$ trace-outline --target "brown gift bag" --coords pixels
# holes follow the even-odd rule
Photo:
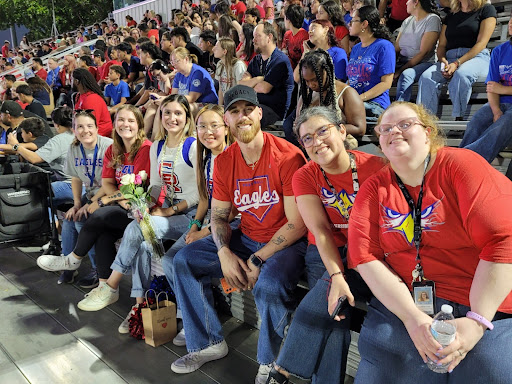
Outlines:
[[[156,297],[156,303],[141,310],[144,330],[145,342],[155,347],[166,343],[172,340],[177,335],[176,306],[175,304],[169,300],[166,292],[160,292]],[[160,294],[165,294],[167,298],[166,300],[158,301]],[[146,302],[148,302],[147,293],[155,290],[148,290],[146,293]]]

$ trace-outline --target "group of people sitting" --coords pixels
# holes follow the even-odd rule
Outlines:
[[[132,295],[139,307],[150,284],[152,253],[120,187],[123,175],[139,174],[151,191],[151,212],[158,238],[175,241],[162,259],[164,273],[175,294],[183,328],[172,342],[189,352],[172,363],[171,370],[179,374],[191,373],[210,361],[222,358],[229,352],[213,303],[212,279],[223,277],[232,288],[252,291],[262,321],[258,342],[256,383],[287,383],[291,374],[318,383],[343,383],[350,340],[350,320],[356,300],[370,303],[359,341],[361,363],[355,380],[359,383],[505,382],[512,368],[509,358],[512,332],[511,182],[488,164],[511,134],[508,128],[511,42],[505,42],[488,55],[489,24],[497,22],[491,6],[475,1],[456,1],[443,25],[430,2],[409,0],[406,7],[411,16],[404,21],[394,48],[377,7],[354,3],[348,31],[344,24],[342,6],[331,0],[312,4],[308,34],[299,33],[305,20],[303,7],[292,2],[283,8],[286,31],[280,43],[277,18],[264,7],[260,19],[248,9],[242,15],[238,0],[231,5],[217,2],[209,26],[194,6],[176,13],[171,30],[158,35],[161,50],[147,35],[136,38],[111,33],[103,44],[82,47],[78,62],[69,54],[62,69],[57,61],[53,78],[61,79],[56,95],[61,104],[51,114],[57,135],[53,136],[45,119],[29,111],[36,98],[26,98],[31,86],[12,84],[1,106],[0,162],[14,155],[53,170],[54,203],[72,203],[62,219],[62,255],[41,255],[36,262],[43,270],[62,271],[59,282],[74,282],[83,259],[89,256],[93,270],[79,285],[92,289],[77,305],[83,311],[97,311],[117,301],[122,276],[132,275]],[[421,99],[423,83],[437,82],[429,92],[438,92],[440,83],[449,81],[458,95],[450,95],[462,118],[464,107],[463,84],[471,84],[490,67],[486,85],[490,102],[480,110],[466,132],[469,150],[445,148],[431,96],[414,104],[407,101],[411,84],[419,78]],[[446,303],[453,305],[458,336],[449,346],[441,345],[431,334],[432,317]],[[384,159],[354,149],[372,117]],[[261,130],[283,118],[287,141]],[[310,290],[300,304],[296,302],[295,287],[305,272]],[[446,379],[426,367],[428,360],[449,367]],[[395,79],[402,85],[399,101],[391,103],[388,91]],[[432,305],[418,304],[418,288],[431,290]],[[118,329],[127,334],[133,307]],[[333,313],[341,297],[350,305],[341,313]],[[192,29],[202,27],[197,46],[191,41]],[[438,63],[433,63],[433,48],[439,37]],[[351,49],[348,34],[361,39]],[[149,20],[136,33],[147,33]],[[470,30],[477,35],[469,47]]]

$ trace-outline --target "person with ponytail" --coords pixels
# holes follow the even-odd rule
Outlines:
[[[316,16],[316,20],[323,20],[330,21],[333,26],[335,31],[335,35],[339,46],[343,48],[348,56],[350,52],[349,45],[349,32],[345,24],[343,16],[343,11],[341,6],[339,2],[332,0],[328,0],[321,3],[318,8],[318,12]]]
[[[399,34],[395,43],[395,49],[398,54],[397,61],[397,69],[394,76],[394,80],[397,81],[396,100],[401,101],[410,101],[413,83],[418,81],[422,73],[434,63],[435,55],[435,48],[441,29],[441,21],[435,0],[409,0],[407,3],[407,11],[411,16],[406,19],[403,23]]]
[[[176,74],[173,81],[172,95],[176,94],[183,95],[189,103],[209,103],[218,104],[218,97],[215,89],[213,80],[208,72],[197,64],[198,56],[190,54],[186,48],[180,47],[174,50],[171,55],[171,65],[175,68]]]
[[[216,59],[221,59],[218,63],[215,75],[215,79],[219,82],[219,105],[223,105],[225,91],[238,84],[247,68],[244,62],[236,57],[235,52],[235,43],[231,38],[221,37],[217,42],[213,49],[213,52]]]
[[[75,102],[74,107],[75,110],[80,110],[89,109],[93,110],[97,121],[98,131],[99,134],[106,137],[110,137],[112,132],[112,122],[105,98],[101,89],[92,74],[86,69],[82,68],[78,68],[73,71],[73,86],[78,92]]]
[[[392,36],[386,26],[380,24],[379,11],[374,6],[364,6],[355,12],[350,25],[350,35],[359,37],[361,42],[355,45],[352,51],[347,70],[348,82],[359,94],[365,105],[367,120],[376,121],[378,117],[390,104],[389,90],[392,84],[394,75],[396,58],[394,46],[390,41]]]
[[[239,37],[240,43],[236,49],[236,55],[239,59],[244,61],[247,67],[250,62],[256,55],[253,43],[253,38],[254,26],[250,24],[244,23],[242,27],[242,32]]]

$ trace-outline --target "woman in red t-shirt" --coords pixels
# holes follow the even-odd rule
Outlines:
[[[143,127],[143,118],[141,112],[132,105],[123,105],[118,111],[115,118],[115,130],[113,136],[114,143],[106,150],[103,161],[102,180],[102,193],[100,198],[89,203],[88,212],[90,216],[86,221],[79,235],[73,252],[63,257],[59,256],[45,255],[38,258],[37,263],[42,269],[50,271],[78,270],[82,260],[94,245],[96,253],[96,260],[100,285],[104,284],[111,272],[110,267],[116,254],[115,242],[122,237],[126,226],[134,219],[129,216],[129,204],[119,189],[121,177],[127,174],[137,174],[141,171],[145,171],[145,176],[149,181],[150,166],[149,151],[152,143],[146,139]]]
[[[332,0],[328,0],[319,5],[318,12],[316,18],[318,20],[325,20],[330,21],[333,26],[334,26],[336,39],[338,40],[338,45],[344,49],[348,57],[350,52],[349,45],[349,32],[345,24],[343,15],[343,11],[339,3]]]
[[[367,383],[378,377],[381,382],[406,383],[439,383],[440,375],[426,367],[429,358],[437,368],[445,365],[452,383],[497,383],[510,376],[512,369],[512,351],[512,221],[512,183],[473,151],[455,148],[444,148],[436,118],[421,105],[395,101],[380,117],[375,129],[383,153],[389,160],[389,166],[378,172],[361,187],[352,210],[349,229],[349,267],[357,269],[374,294],[359,339],[361,357],[356,382]],[[438,312],[442,304],[450,304],[454,310],[456,333],[453,339],[442,342],[434,339],[433,320],[429,315]],[[424,290],[432,299],[430,305],[416,300]]]
[[[253,43],[253,38],[254,26],[250,24],[242,24],[242,33],[239,33],[240,44],[236,47],[236,55],[239,59],[244,61],[247,67],[256,54]]]

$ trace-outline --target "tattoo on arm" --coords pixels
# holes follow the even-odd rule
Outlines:
[[[291,230],[295,229],[295,225],[293,224],[287,224],[287,230]]]
[[[216,245],[218,250],[225,246],[229,246],[230,239],[231,235],[231,228],[229,224],[229,215],[231,211],[231,207],[229,208],[222,208],[214,207],[212,211],[211,220],[211,231],[213,235],[213,239]]]
[[[283,243],[287,241],[285,237],[282,235],[278,236],[277,238],[272,240],[273,243],[277,245],[281,245]]]

